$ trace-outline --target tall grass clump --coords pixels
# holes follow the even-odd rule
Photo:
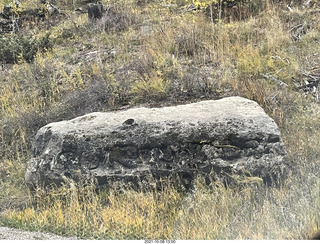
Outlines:
[[[19,212],[13,211],[6,211],[2,219],[2,223],[13,226],[31,230],[49,231],[62,235],[76,236],[80,238],[89,239],[166,239],[170,238],[173,223],[178,212],[178,207],[182,199],[182,195],[172,186],[167,187],[160,192],[156,190],[152,192],[142,192],[130,190],[125,190],[121,192],[113,191],[96,193],[94,188],[89,186],[77,188],[70,186],[61,188],[43,196],[40,192],[33,197],[33,206],[28,207]]]
[[[316,231],[319,223],[319,197],[313,198],[319,193],[319,181],[313,177],[312,184],[308,185],[309,192],[301,192],[301,183],[296,180],[292,180],[283,188],[278,189],[261,186],[255,184],[241,189],[226,189],[219,184],[213,188],[201,187],[197,189],[194,193],[185,198],[175,224],[173,239],[190,239],[194,240],[211,239],[229,240],[236,239],[298,239],[302,239],[311,238]]]

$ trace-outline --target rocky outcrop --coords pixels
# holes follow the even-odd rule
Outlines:
[[[14,6],[13,4],[9,4],[4,7],[2,12],[0,12],[0,34],[15,33],[19,32],[22,27],[28,26],[31,28],[36,25],[37,22],[50,19],[50,23],[58,22],[60,17],[61,18],[65,15],[56,6],[51,3],[45,1],[41,1],[42,3],[39,8],[29,9],[24,10],[20,5],[19,1],[15,1]]]
[[[18,30],[21,24],[21,22],[19,19],[19,15],[21,11],[20,4],[18,1],[14,1],[14,3],[11,3],[4,6],[2,12],[0,12],[0,34],[19,31]]]
[[[19,22],[16,21],[11,19],[5,19],[0,17],[0,34],[8,33],[12,32],[16,32],[16,31],[19,27]]]
[[[267,180],[270,176],[278,174],[284,166],[285,151],[277,125],[263,110],[256,102],[240,97],[231,97],[218,100],[204,101],[186,105],[158,108],[135,108],[123,111],[105,113],[99,112],[89,114],[67,121],[63,121],[49,124],[40,129],[37,134],[34,143],[33,156],[28,163],[28,168],[25,176],[26,182],[30,188],[47,186],[51,184],[59,185],[70,180],[78,181],[84,178],[93,179],[100,185],[107,185],[113,182],[123,181],[135,187],[142,181],[150,177],[156,180],[163,177],[174,177],[179,176],[186,185],[190,186],[193,178],[198,174],[218,179],[231,174],[245,174],[262,177]]]

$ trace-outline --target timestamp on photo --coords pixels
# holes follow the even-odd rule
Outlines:
[[[176,240],[144,240],[144,243],[147,244],[176,244]]]

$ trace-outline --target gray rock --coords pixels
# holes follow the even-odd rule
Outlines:
[[[105,11],[105,6],[100,3],[94,4],[96,3],[89,3],[88,6],[88,17],[90,20],[94,20],[102,18],[103,15]]]
[[[123,181],[134,186],[151,177],[155,179],[180,176],[182,182],[189,186],[193,178],[199,174],[217,179],[230,174],[245,174],[262,177],[266,179],[273,175],[278,174],[284,166],[285,151],[277,125],[263,110],[256,102],[240,97],[231,97],[218,100],[213,100],[178,106],[158,108],[135,108],[124,111],[111,112],[105,113],[100,112],[92,113],[67,121],[63,121],[49,124],[40,129],[37,134],[34,143],[33,156],[28,163],[28,168],[25,176],[26,182],[30,188],[47,186],[53,183],[58,185],[72,180],[77,182],[81,179],[93,179],[100,185],[107,185],[113,182]]]

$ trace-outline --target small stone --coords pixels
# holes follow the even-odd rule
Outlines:
[[[134,119],[128,119],[122,123],[124,124],[122,125],[132,125],[134,123]]]

